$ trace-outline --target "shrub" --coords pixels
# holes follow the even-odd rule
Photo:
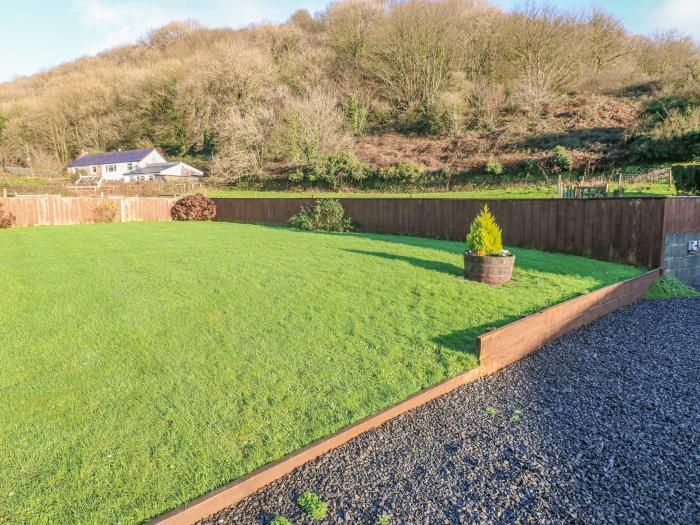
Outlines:
[[[339,153],[323,156],[306,164],[303,168],[297,169],[288,176],[289,181],[296,184],[333,189],[337,189],[344,184],[359,185],[371,175],[372,171],[370,167],[359,160],[353,155],[349,153]]]
[[[306,492],[298,498],[297,503],[305,510],[309,517],[316,520],[320,520],[324,518],[328,509],[327,504],[320,499],[317,495],[311,492]]]
[[[490,159],[486,166],[486,174],[493,176],[499,176],[503,173],[504,169],[503,165],[499,161],[495,159]]]
[[[92,209],[93,222],[97,223],[112,223],[116,221],[117,210],[115,204],[111,202],[106,202],[95,205]]]
[[[409,161],[400,161],[392,165],[379,169],[377,175],[380,180],[389,185],[405,187],[410,186],[415,186],[426,172],[426,167]]]
[[[10,213],[5,213],[2,209],[2,205],[0,202],[0,229],[10,228],[15,222],[15,216]]]
[[[674,161],[679,162],[690,161],[700,157],[700,131],[687,131],[689,132],[669,136],[657,137],[647,134],[638,135],[634,140],[632,144],[633,159],[637,161]]]
[[[180,221],[204,221],[213,220],[216,216],[216,206],[213,200],[201,194],[197,194],[187,196],[177,201],[171,210],[171,216],[173,220]]]
[[[319,199],[312,208],[302,207],[301,212],[290,218],[289,223],[292,227],[310,231],[332,231],[341,232],[353,230],[352,219],[345,217],[344,210],[340,202],[334,199]]]
[[[672,166],[672,173],[674,182],[679,193],[690,194],[700,194],[700,163],[694,163],[692,164],[680,164]]]
[[[291,525],[290,521],[286,518],[282,516],[276,516],[270,523],[270,525]]]
[[[477,255],[487,255],[492,256],[501,255],[503,250],[502,241],[502,233],[489,209],[487,205],[484,205],[483,209],[471,224],[466,240],[467,246],[467,250]]]
[[[563,171],[568,171],[572,169],[573,163],[573,159],[572,157],[563,146],[559,145],[552,150],[552,162],[555,167]]]

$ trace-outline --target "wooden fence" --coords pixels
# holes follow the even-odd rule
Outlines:
[[[504,241],[507,245],[535,248],[654,268],[662,264],[664,234],[683,228],[692,231],[700,230],[700,198],[573,199],[525,199],[491,200],[465,199],[340,199],[348,215],[357,222],[359,231],[407,235],[463,241],[470,223],[485,203],[491,208],[504,232]],[[274,225],[282,225],[303,206],[313,205],[313,199],[217,198],[218,220]]]
[[[82,224],[95,222],[96,215],[95,208],[100,205],[113,207],[115,211],[115,222],[156,221],[170,221],[170,211],[175,200],[167,198],[117,197],[96,198],[86,197],[33,196],[31,197],[22,197],[0,198],[0,202],[3,206],[3,211],[11,213],[16,217],[16,226]]]

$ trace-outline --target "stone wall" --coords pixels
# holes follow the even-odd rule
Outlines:
[[[700,231],[694,232],[670,233],[665,236],[664,241],[664,266],[666,275],[675,277],[681,281],[692,286],[700,286],[700,253],[693,254],[688,252],[688,243],[691,241],[700,241]]]

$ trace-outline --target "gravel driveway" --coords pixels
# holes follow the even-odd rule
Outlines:
[[[547,345],[541,350],[492,377],[472,383],[365,434],[288,475],[231,508],[201,522],[208,524],[266,524],[279,513],[297,524],[316,523],[303,516],[294,500],[307,489],[320,495],[330,506],[324,523],[375,524],[383,513],[395,524],[518,523],[700,523],[700,299],[641,301]]]

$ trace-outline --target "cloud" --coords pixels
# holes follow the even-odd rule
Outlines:
[[[195,19],[210,27],[228,26],[236,28],[267,21],[278,22],[285,20],[295,8],[306,8],[313,12],[322,9],[329,0],[297,0],[292,3],[269,0],[258,1],[242,0],[212,0],[205,2],[186,0],[153,0],[149,2],[129,0],[72,0],[74,9],[82,26],[92,35],[93,44],[88,52],[92,54],[117,45],[133,42],[153,28],[159,27],[175,20]]]
[[[118,45],[132,42],[152,28],[161,26],[171,21],[188,17],[184,9],[171,6],[167,7],[158,3],[150,3],[129,1],[109,2],[105,0],[73,0],[73,6],[78,15],[81,24],[94,36],[91,54]]]
[[[662,0],[658,6],[649,13],[648,20],[652,21],[656,27],[663,29],[676,29],[681,33],[693,37],[695,40],[700,42],[700,2],[697,0]]]

